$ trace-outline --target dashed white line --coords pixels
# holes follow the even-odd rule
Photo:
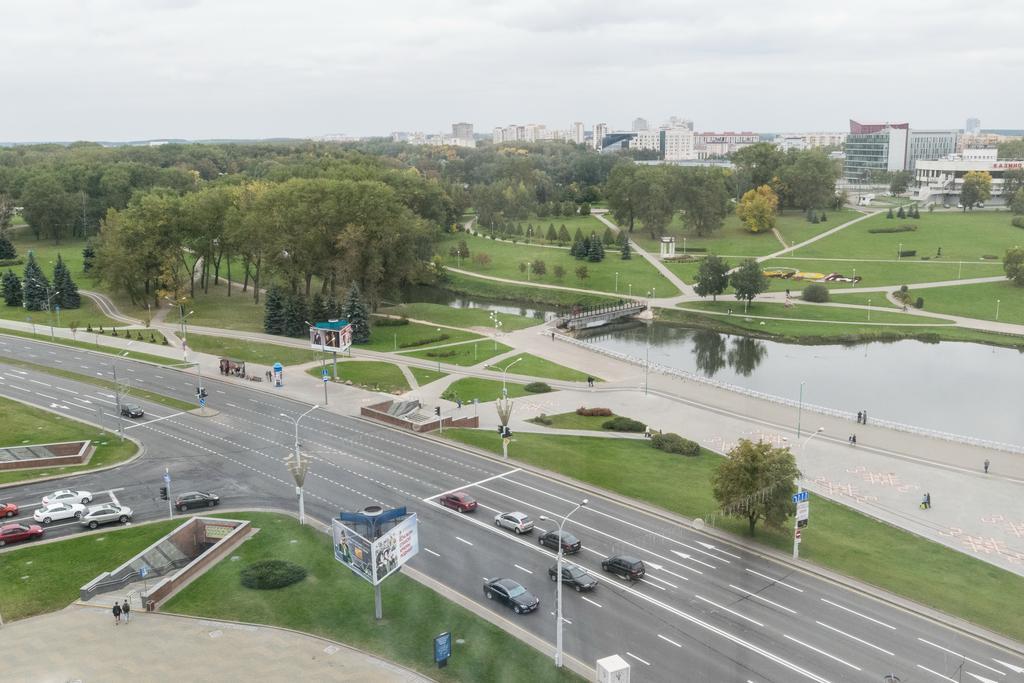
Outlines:
[[[639,581],[645,584],[656,588],[660,590],[666,591],[667,589],[657,584],[653,583],[650,582],[645,579],[640,579]]]
[[[43,382],[33,379],[29,378],[28,381],[43,386],[48,387],[52,386],[48,383]]]
[[[56,401],[60,401],[61,399],[37,392],[35,392],[38,396],[49,399],[56,402]]]
[[[75,395],[79,395],[79,392],[74,391],[64,387],[55,387],[58,389],[64,392],[66,392]]]
[[[940,673],[922,665],[918,664],[916,666],[921,669],[926,671],[942,679],[951,683],[958,683],[958,681],[952,678],[946,676]]]
[[[570,625],[574,622],[564,617],[562,617],[562,621]],[[550,612],[550,616],[555,616],[555,612]]]
[[[921,642],[951,654],[958,658],[968,661],[1001,675],[1006,675],[1005,673],[964,655],[919,637],[916,639]]]
[[[843,610],[856,615],[887,628],[893,630],[897,628],[893,626],[881,621],[855,611],[849,608],[824,598],[819,598],[824,602]]]
[[[581,596],[581,599],[600,608],[602,607],[602,605],[584,596]]]
[[[763,624],[749,617],[710,600],[699,595],[695,595],[694,597],[719,609],[734,615],[735,616],[748,621],[762,628]]]
[[[475,545],[473,543],[462,538],[457,536],[454,537],[459,541],[470,546],[471,546]]]
[[[681,644],[670,639],[660,634],[657,634],[657,637],[677,647],[678,648],[682,648]]]
[[[647,666],[650,666],[650,662],[647,661],[628,651],[626,651],[626,655],[638,661]]]
[[[792,614],[798,614],[795,610],[784,606],[780,604],[767,599],[757,594],[729,583],[730,587],[749,596],[786,611]]]
[[[798,592],[803,593],[803,589],[801,589],[786,583],[780,580],[746,567],[746,571],[777,584]]]
[[[12,384],[8,385],[12,388],[28,393],[32,393],[31,390]]]
[[[522,566],[517,564],[514,564],[514,568],[515,567],[527,573],[532,575],[533,571]]]
[[[437,557],[438,557],[442,556],[440,554],[428,548],[424,547],[423,546],[423,550]]]
[[[797,639],[787,634],[783,634],[785,638],[797,643],[811,650],[845,665],[857,671],[862,671],[861,667],[846,661],[836,656],[822,650]]]
[[[828,629],[845,636],[862,644],[882,652],[891,656],[895,656],[893,652],[887,650],[843,631],[825,623],[816,620],[816,623]]]
[[[670,587],[678,589],[678,586],[669,582],[654,576],[650,574],[646,574],[646,578],[652,579],[659,582],[664,584]],[[682,578],[686,577],[679,577]]]

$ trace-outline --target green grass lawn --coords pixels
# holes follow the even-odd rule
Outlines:
[[[352,381],[354,385],[360,386],[373,390],[391,393],[397,390],[403,392],[408,391],[410,387],[404,375],[399,367],[393,363],[378,361],[346,361],[337,363],[337,374],[339,382]],[[307,373],[319,379],[322,375],[322,367],[317,366],[308,369]],[[334,378],[334,370],[329,362],[326,366],[329,378]]]
[[[827,274],[837,272],[850,277],[856,275],[863,279],[851,288],[850,283],[834,282],[824,284],[831,289],[855,289],[859,287],[871,287],[890,286],[896,288],[903,284],[908,284],[996,276],[1003,274],[1001,261],[980,261],[960,263],[939,260],[904,259],[900,261],[834,261],[798,258],[794,259],[781,258],[769,260],[762,265],[766,271],[774,267],[794,268],[800,271]],[[771,278],[769,291],[782,291],[788,288],[797,292],[810,282],[787,279]]]
[[[866,306],[870,304],[873,307],[897,309],[902,307],[892,303],[885,297],[884,293],[875,292],[871,293],[865,293],[859,292],[855,289],[832,289],[830,302],[839,304],[858,305]]]
[[[997,299],[999,303],[999,321],[1024,325],[1024,287],[1015,286],[1009,279],[999,282],[963,285],[915,290],[911,287],[911,293],[914,298],[921,296],[925,303],[925,310],[987,320],[995,320]]]
[[[867,323],[870,314],[870,322],[896,325],[921,324],[948,325],[952,323],[943,319],[912,315],[907,313],[884,310],[872,311],[821,305],[798,301],[787,309],[783,303],[752,302],[744,315],[742,303],[722,297],[716,302],[709,301],[687,302],[679,304],[679,308],[724,313],[731,308],[733,312],[733,317],[772,317],[818,321]]]
[[[654,288],[660,296],[673,296],[679,291],[645,260],[638,257],[624,262],[613,248],[609,248],[605,259],[601,262],[580,261],[569,255],[568,250],[497,242],[480,237],[466,238],[471,253],[487,253],[492,259],[491,263],[482,267],[471,259],[462,259],[462,269],[485,275],[510,279],[518,283],[539,283],[615,293],[616,273],[618,273],[618,294],[624,295],[631,283],[634,293],[640,295]],[[457,259],[448,255],[449,248],[457,243],[459,236],[453,236],[438,244],[437,251],[443,256],[446,267],[458,267]],[[546,274],[541,276],[520,272],[519,264],[537,259],[543,260],[546,265]],[[578,266],[587,266],[589,276],[584,280],[580,280],[575,273]],[[554,276],[554,265],[561,265],[565,270],[565,274],[560,280]]]
[[[44,274],[52,283],[53,269],[59,255],[68,267],[73,279],[81,289],[90,289],[92,284],[91,278],[82,270],[83,262],[82,251],[86,242],[81,239],[64,240],[59,244],[54,244],[52,240],[43,239],[39,240],[35,239],[30,229],[26,227],[12,229],[9,235],[18,253],[18,257],[27,260],[28,252],[32,251]],[[12,268],[20,275],[23,271],[24,265]]]
[[[188,346],[196,351],[271,367],[276,362],[280,362],[284,365],[296,365],[320,359],[322,354],[313,350],[273,343],[252,341],[230,337],[218,337],[188,333]],[[249,374],[260,374],[250,371]]]
[[[410,366],[409,369],[415,379],[420,386],[424,386],[425,385],[446,377],[449,373],[439,372],[436,370]]]
[[[523,353],[516,356],[503,359],[500,364],[488,366],[488,369],[500,371],[507,367],[509,373],[519,375],[566,381],[587,381],[587,374],[527,353]],[[511,363],[518,360],[516,364],[510,367]],[[595,377],[596,381],[602,381]]]
[[[40,326],[48,326],[52,323],[56,327],[68,328],[74,325],[83,330],[90,325],[97,328],[101,325],[108,329],[114,326],[122,326],[123,323],[111,319],[102,314],[96,304],[89,298],[82,296],[80,309],[62,309],[58,317],[55,311],[53,317],[48,311],[28,311],[19,306],[13,306],[0,305],[0,319],[22,322],[34,322]]]
[[[371,320],[371,332],[370,341],[365,344],[353,345],[354,349],[364,349],[385,352],[404,351],[416,348],[429,348],[439,345],[450,344],[477,339],[482,340],[481,335],[466,331],[417,323],[395,326],[373,325]]]
[[[502,396],[502,381],[470,377],[465,377],[454,382],[441,394],[442,398],[452,401],[460,398],[464,404],[476,399],[482,402],[488,402],[496,400]],[[525,385],[517,383],[507,382],[506,386],[509,398],[517,398],[525,396],[536,395],[525,390]]]
[[[330,538],[308,526],[302,528],[290,517],[267,513],[232,513],[226,517],[249,519],[261,531],[232,552],[242,559],[236,562],[221,561],[167,602],[164,611],[203,617],[266,624],[313,634],[343,642],[408,667],[439,681],[492,681],[497,683],[564,681],[582,681],[577,676],[553,666],[549,658],[481,618],[397,572],[381,585],[384,620],[374,620],[373,588],[337,562],[332,555]],[[240,585],[240,571],[253,562],[271,558],[294,562],[306,568],[309,575],[300,582],[277,590],[251,590]],[[438,670],[432,659],[431,639],[445,629],[453,633],[453,653],[447,667]]]
[[[481,308],[455,308],[440,304],[422,303],[409,303],[380,309],[381,314],[395,315],[417,320],[426,320],[437,324],[463,328],[480,327],[494,330],[494,324],[490,316],[492,311]],[[544,320],[503,313],[498,313],[498,319],[502,324],[501,330],[508,332],[542,324]]]
[[[130,440],[120,441],[116,435],[75,420],[4,398],[0,398],[0,412],[5,417],[0,423],[0,447],[16,446],[82,440],[92,440],[95,450],[88,464],[71,466],[39,468],[19,471],[0,471],[0,484],[29,480],[44,477],[82,472],[122,462],[135,454],[137,450],[136,444]]]
[[[430,348],[402,354],[408,356],[425,360],[461,366],[472,366],[485,361],[495,356],[509,352],[513,348],[501,343],[486,339],[478,341],[437,348]]]
[[[68,339],[57,337],[51,338],[48,332],[39,327],[40,331],[35,333],[4,329],[0,329],[0,334],[15,336],[42,341],[50,342],[64,346],[113,355],[122,355],[127,349],[99,344],[98,340],[105,335],[89,333],[81,331],[76,335],[79,339]],[[142,332],[145,344],[138,342],[129,348],[126,357],[158,364],[172,364],[179,361],[173,358],[144,353],[140,349],[152,348],[148,340],[151,331],[157,341],[164,339],[159,331],[132,328],[131,332]]]
[[[985,562],[871,518],[812,494],[813,522],[805,531],[801,552],[802,558],[1017,639],[1024,639],[1024,621],[1018,617],[1024,607],[1024,578]],[[717,516],[717,506],[711,492],[710,477],[720,458],[704,449],[696,459],[667,454],[652,448],[649,441],[535,434],[517,432],[509,449],[510,457],[652,504],[688,517],[700,517],[731,533],[747,537],[746,520]],[[443,436],[500,454],[501,441],[488,430],[446,429]],[[792,548],[792,520],[778,529],[758,528],[755,541],[786,552]],[[928,581],[921,581],[923,568],[927,568]]]
[[[195,311],[188,319],[186,324],[244,331],[263,332],[263,324],[265,312],[262,295],[259,304],[254,303],[251,289],[244,293],[239,289],[234,289],[228,298],[226,282],[216,286],[211,283],[208,294],[204,293],[197,286],[195,298],[190,300],[184,312]],[[179,317],[177,309],[171,309],[166,318],[167,323],[176,323]]]
[[[559,308],[570,308],[574,305],[593,306],[610,303],[617,300],[614,296],[610,296],[536,287],[525,284],[518,285],[449,272],[443,288],[454,293],[491,299]]]
[[[604,431],[602,424],[616,416],[590,416],[578,415],[575,411],[563,413],[552,415],[546,415],[545,418],[551,421],[551,425],[540,422],[535,418],[528,421],[552,428],[562,429]]]

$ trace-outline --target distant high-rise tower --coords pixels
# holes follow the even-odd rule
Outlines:
[[[692,120],[682,118],[675,116],[671,116],[667,127],[673,129],[686,129],[692,132],[694,129],[694,124]]]
[[[603,148],[603,140],[608,132],[608,127],[606,123],[598,123],[594,125],[592,140],[593,148],[599,151]]]
[[[452,137],[463,140],[470,140],[474,139],[473,127],[472,123],[461,122],[452,124]]]
[[[649,130],[649,124],[646,118],[638,117],[633,120],[632,127],[632,132],[638,132],[645,131]]]
[[[969,134],[975,135],[980,133],[981,129],[980,124],[980,119],[976,118],[968,118],[966,121],[965,132]]]
[[[571,129],[571,140],[578,144],[582,144],[585,139],[583,122],[573,122]]]

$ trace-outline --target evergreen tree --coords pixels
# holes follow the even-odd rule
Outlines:
[[[81,303],[78,288],[71,276],[70,270],[63,261],[59,253],[54,272],[54,276],[53,291],[59,293],[53,298],[53,303],[60,306],[63,309],[76,309],[80,307]]]
[[[892,209],[890,206],[887,213],[886,218],[890,219],[894,218],[894,214]]]
[[[22,287],[21,282],[17,275],[9,269],[4,273],[2,280],[2,292],[7,306],[22,306],[23,302],[22,295]]]
[[[526,233],[526,237],[530,237],[534,236],[535,232],[534,226],[530,222],[527,226]]]
[[[352,325],[352,340],[354,344],[360,344],[367,343],[370,338],[369,318],[366,306],[362,300],[358,285],[354,281],[348,293],[343,309],[344,318]]]
[[[82,251],[83,261],[83,272],[89,272],[93,265],[96,254],[91,242],[86,244]]]
[[[320,322],[328,320],[329,313],[327,309],[327,303],[321,293],[317,292],[311,297],[307,311],[309,315],[308,321],[314,324]]]
[[[524,234],[524,229],[522,224],[517,222],[516,227],[516,235],[519,236],[523,236]]]
[[[631,247],[628,239],[622,242],[621,251],[621,260],[631,260]]]
[[[586,250],[585,243],[581,240],[574,241],[570,250],[570,255],[578,259],[583,259],[586,255]]]
[[[307,320],[307,307],[305,299],[302,294],[288,294],[284,299],[282,315],[284,324],[284,335],[292,337],[304,337],[308,335],[308,327],[305,321]]]
[[[598,253],[600,262],[605,258],[605,253],[604,244],[599,240],[595,236],[594,240],[596,243],[596,249]]]
[[[581,230],[578,226],[573,237],[574,242],[578,241],[581,242],[585,239]]]
[[[906,213],[903,206],[901,205],[898,210],[897,215],[898,218],[902,219],[906,218]]]
[[[564,223],[559,227],[558,240],[559,242],[565,244],[569,243],[571,239],[570,235]]]
[[[558,234],[552,222],[549,226],[547,231],[546,236],[547,241],[551,242],[555,242],[558,238]]]
[[[586,257],[589,262],[599,262],[602,257],[602,252],[601,254],[602,246],[600,240],[593,232],[588,239],[588,248]]]
[[[5,234],[0,233],[0,260],[11,260],[17,258],[17,250]]]
[[[327,319],[330,320],[338,320],[343,318],[342,307],[341,303],[334,297],[331,297],[327,303],[326,307]]]
[[[264,326],[264,331],[269,334],[282,335],[285,329],[283,292],[278,285],[272,285],[267,291],[264,303],[265,307]]]
[[[610,227],[606,227],[602,240],[605,245],[613,245],[615,242],[615,236],[613,232]]]
[[[579,214],[585,216],[590,215],[591,211],[591,205],[587,202],[582,202],[579,207]]]
[[[46,309],[48,295],[49,283],[35,259],[34,254],[30,250],[24,273],[24,307],[30,311],[42,311]]]
[[[821,222],[823,222],[827,221],[827,216],[825,210],[822,210],[820,217]]]

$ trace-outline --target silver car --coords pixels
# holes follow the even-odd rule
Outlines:
[[[94,529],[103,524],[114,522],[126,523],[131,520],[133,514],[131,508],[113,503],[90,507],[88,511],[81,517],[80,524],[89,528]]]
[[[524,513],[517,511],[506,513],[502,513],[495,516],[495,525],[513,530],[517,534],[527,533],[533,530],[534,526],[534,522]]]

